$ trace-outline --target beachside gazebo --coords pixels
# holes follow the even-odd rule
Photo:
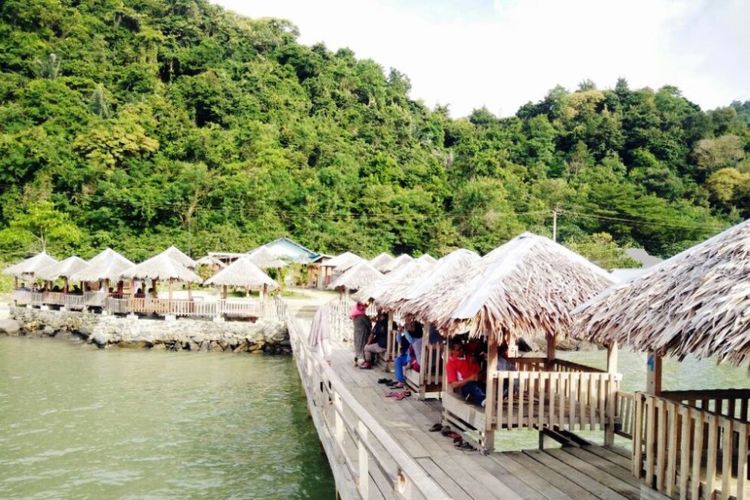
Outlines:
[[[382,273],[389,264],[394,260],[393,256],[386,252],[382,252],[368,262],[376,269]]]
[[[282,260],[277,257],[265,246],[261,246],[249,253],[247,256],[255,265],[261,269],[279,269],[285,267],[287,264]]]
[[[429,264],[434,264],[439,260],[426,253],[415,259],[421,261],[422,261]]]
[[[406,254],[402,254],[393,259],[389,264],[385,265],[383,269],[380,270],[384,273],[388,273],[392,272],[397,269],[414,260],[410,255]]]
[[[425,326],[429,333],[430,323],[423,311],[431,304],[425,304],[424,299],[428,297],[435,287],[444,281],[465,273],[480,261],[480,256],[474,252],[463,248],[452,252],[438,260],[428,273],[417,277],[411,285],[392,306],[398,312],[401,317],[411,315]],[[421,398],[442,397],[442,388],[443,367],[441,361],[441,344],[422,340],[417,357],[422,369],[418,372],[409,369],[405,373],[407,382],[417,393]],[[389,356],[390,360],[396,356],[397,344],[391,341]],[[389,315],[394,316],[392,311]]]
[[[156,293],[157,282],[165,280],[168,284],[168,300],[171,304],[173,300],[173,286],[174,282],[188,283],[188,301],[192,301],[192,295],[190,285],[196,283],[201,283],[202,279],[194,272],[165,254],[161,253],[146,260],[123,271],[120,276],[123,278],[133,280],[152,280],[154,291]]]
[[[747,364],[750,357],[750,221],[746,221],[651,268],[642,276],[607,290],[575,311],[574,337],[602,343],[617,343],[648,354],[646,390],[635,394],[635,410],[633,424],[633,473],[648,485],[670,496],[679,491],[681,497],[712,498],[719,492],[722,498],[743,498],[748,491],[748,454],[750,389],[671,391],[662,389],[661,374],[662,357],[671,356],[681,360],[687,356],[710,358],[735,365]]]
[[[85,267],[69,276],[69,281],[85,283],[101,283],[105,289],[109,287],[109,283],[119,283],[121,280],[120,276],[123,270],[133,267],[134,263],[109,247],[101,252],[91,259]]]
[[[186,267],[194,270],[197,266],[197,262],[173,245],[168,248],[161,253],[164,254]]]
[[[17,289],[19,278],[36,278],[36,273],[45,268],[58,262],[58,261],[43,251],[34,256],[17,263],[9,266],[3,270],[3,274],[10,275],[15,278],[15,286]]]
[[[367,261],[361,261],[350,268],[342,274],[327,287],[332,290],[343,289],[348,295],[349,291],[358,290],[375,282],[383,278],[383,274],[374,267]]]
[[[271,278],[265,273],[248,257],[242,257],[218,272],[207,280],[203,284],[222,287],[222,297],[226,300],[228,287],[241,288],[247,290],[256,289],[261,291],[261,297],[265,298],[269,290],[279,288],[278,283]]]
[[[424,318],[437,326],[441,334],[448,337],[463,333],[487,340],[487,398],[484,408],[467,404],[444,384],[443,393],[444,418],[462,430],[479,431],[478,444],[487,451],[494,447],[494,432],[499,429],[588,428],[604,428],[607,444],[614,440],[615,398],[622,375],[616,372],[616,346],[609,346],[608,369],[604,371],[557,359],[554,351],[558,336],[566,334],[572,321],[571,311],[613,283],[608,273],[579,255],[546,238],[529,233],[524,233],[492,251],[468,269],[438,283],[417,304]],[[541,336],[547,340],[547,357],[514,357],[516,338]],[[517,370],[498,370],[498,345],[507,343],[510,358]],[[507,400],[503,396],[503,387],[517,387],[517,391],[508,391]],[[446,344],[444,360],[448,357]]]
[[[334,281],[347,270],[356,264],[366,260],[361,257],[351,252],[347,251],[332,258],[322,263],[321,266],[324,282],[329,284]]]
[[[46,281],[52,282],[58,279],[64,279],[64,284],[62,292],[47,291],[43,297],[43,303],[48,304],[58,305],[66,307],[77,307],[83,305],[83,299],[82,295],[69,296],[69,280],[72,275],[86,267],[89,264],[84,260],[76,256],[71,256],[59,262],[46,267],[37,272],[37,277]]]

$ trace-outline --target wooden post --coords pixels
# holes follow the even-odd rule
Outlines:
[[[607,346],[607,373],[617,373],[618,365],[618,345],[616,341]]]
[[[168,281],[168,299],[170,307],[171,309],[171,303],[173,299],[173,280],[171,277]]]
[[[136,282],[135,278],[132,278],[131,281],[131,298],[135,298],[136,288],[135,282]]]
[[[221,298],[223,299],[227,299],[228,289],[227,285],[222,285]]]
[[[189,282],[187,284],[187,292],[188,300],[191,301],[192,301],[192,284],[193,283]]]
[[[359,471],[358,478],[359,491],[363,499],[369,498],[369,482],[370,478],[369,473],[369,455],[365,444],[368,440],[368,430],[363,422],[359,420],[357,429],[358,467]]]
[[[426,394],[426,372],[428,364],[426,359],[427,347],[429,340],[429,333],[431,326],[430,322],[423,323],[423,332],[419,357],[418,361],[420,365],[419,377],[418,378],[419,384],[418,391],[419,389],[418,399],[424,399]]]
[[[67,277],[64,277],[64,293],[67,294],[68,294],[69,290],[69,281]]]
[[[552,371],[554,366],[554,362],[556,354],[556,342],[557,338],[556,335],[550,335],[549,332],[546,336],[546,367],[547,371]]]
[[[649,353],[647,360],[647,372],[646,391],[651,394],[658,396],[660,396],[662,391],[662,361],[661,356],[659,356],[654,353]]]
[[[387,345],[386,350],[387,354],[386,361],[386,370],[389,370],[390,366],[394,359],[394,345],[393,330],[392,326],[393,320],[393,312],[389,311],[387,314]]]
[[[18,284],[19,280],[17,276],[14,276],[14,289],[18,289]]]
[[[485,411],[485,440],[484,451],[488,453],[494,450],[495,429],[501,425],[501,422],[497,422],[497,426],[493,424],[493,417],[496,404],[495,398],[496,392],[496,385],[499,381],[494,377],[497,371],[498,355],[498,340],[495,333],[491,332],[487,339],[488,345],[486,376],[486,395],[484,413]],[[497,392],[503,390],[499,386]]]

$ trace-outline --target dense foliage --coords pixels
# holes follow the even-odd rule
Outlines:
[[[612,90],[600,90],[585,81],[575,93],[555,87],[542,102],[525,104],[513,117],[499,118],[481,108],[464,119],[451,119],[446,108],[431,109],[409,98],[409,78],[393,69],[386,73],[375,61],[357,59],[352,52],[298,44],[296,27],[282,20],[242,18],[202,0],[3,0],[0,7],[0,259],[9,259],[48,244],[52,252],[88,255],[107,244],[138,260],[173,242],[196,256],[210,250],[240,251],[285,234],[316,250],[332,252],[348,249],[372,255],[384,250],[441,253],[459,245],[485,251],[526,229],[551,235],[553,209],[558,211],[559,238],[587,253],[617,256],[617,246],[634,244],[660,255],[672,254],[750,214],[750,102],[704,112],[673,87],[632,90],[623,79]]]

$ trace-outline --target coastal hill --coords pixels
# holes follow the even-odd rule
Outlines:
[[[5,0],[0,7],[0,262],[46,246],[52,252],[90,256],[104,246],[113,246],[136,261],[173,243],[197,256],[211,250],[243,251],[285,234],[318,251],[334,253],[345,249],[374,256],[381,251],[440,254],[456,246],[485,251],[525,230],[551,235],[553,210],[558,212],[559,240],[606,265],[617,265],[621,246],[639,246],[656,255],[669,256],[750,215],[750,102],[736,102],[715,110],[702,110],[675,87],[631,89],[624,78],[603,90],[584,80],[577,89],[553,88],[543,100],[523,106],[514,116],[499,117],[482,108],[463,118],[453,118],[445,107],[429,108],[411,96],[408,75],[356,57],[350,50],[300,45],[296,27],[282,19],[245,19],[203,0]]]

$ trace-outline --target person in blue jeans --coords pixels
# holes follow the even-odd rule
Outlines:
[[[422,337],[423,332],[421,324],[408,318],[404,329],[399,335],[397,339],[399,343],[399,356],[394,359],[394,367],[396,383],[393,387],[398,388],[404,387],[405,381],[404,368],[409,365],[411,361],[409,353],[411,344],[417,339]]]

